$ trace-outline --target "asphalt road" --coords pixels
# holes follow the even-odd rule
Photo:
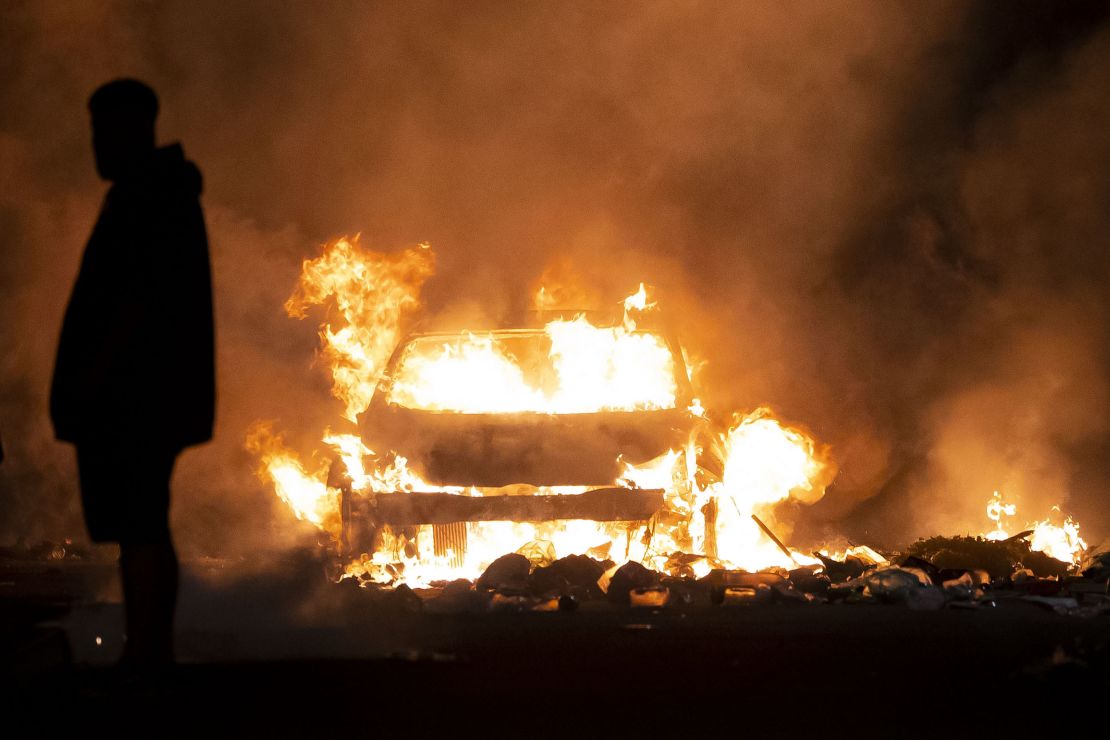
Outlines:
[[[327,583],[310,558],[263,570],[216,562],[187,564],[178,627],[179,666],[164,674],[135,676],[112,669],[120,625],[110,563],[8,563],[0,569],[0,607],[8,662],[3,693],[9,726],[19,718],[40,731],[62,724],[113,729],[125,725],[153,735],[256,733],[318,737],[340,731],[369,736],[396,730],[417,738],[440,734],[528,737],[810,736],[835,737],[981,737],[987,732],[1025,738],[1047,731],[1078,733],[1087,719],[1100,719],[1110,690],[1110,617],[1070,618],[1033,604],[1012,602],[990,609],[917,612],[896,606],[838,605],[716,607],[706,604],[652,611],[589,603],[570,613],[436,613],[396,598]]]

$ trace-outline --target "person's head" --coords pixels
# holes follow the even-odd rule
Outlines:
[[[153,151],[155,143],[154,125],[158,110],[158,98],[149,86],[135,79],[118,79],[100,86],[90,98],[88,105],[92,118],[93,146],[97,172],[105,180],[115,181],[148,156]]]

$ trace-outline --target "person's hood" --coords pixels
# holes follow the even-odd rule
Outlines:
[[[182,146],[178,142],[155,149],[147,160],[128,177],[116,183],[129,188],[134,187],[143,190],[176,190],[193,197],[199,196],[203,188],[203,179],[200,171],[195,164],[185,158]]]

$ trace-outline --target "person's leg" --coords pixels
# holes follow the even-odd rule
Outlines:
[[[172,542],[168,540],[156,543],[121,543],[120,560],[123,589],[127,640],[123,661],[147,664],[163,664],[173,662],[173,621],[179,581],[179,568]]]
[[[123,661],[150,664],[167,664],[173,661],[173,621],[179,581],[179,567],[168,524],[169,498],[169,484],[176,453],[149,451],[132,470],[130,492],[125,523],[120,539],[120,560],[123,589],[127,640]]]

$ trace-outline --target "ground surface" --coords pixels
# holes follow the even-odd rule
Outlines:
[[[1066,618],[1034,604],[1010,603],[991,609],[917,612],[894,606],[848,605],[736,607],[690,606],[680,610],[629,610],[596,602],[571,613],[440,613],[394,598],[327,583],[310,556],[258,570],[241,564],[196,561],[187,565],[178,629],[179,667],[165,675],[124,675],[111,667],[119,648],[120,621],[111,562],[5,561],[0,570],[7,727],[21,720],[37,733],[61,722],[117,727],[145,717],[144,735],[219,733],[226,730],[319,736],[342,730],[373,736],[390,726],[422,738],[439,726],[461,736],[818,736],[827,737],[982,736],[986,731],[1024,738],[1046,730],[1079,734],[1086,721],[1099,721],[1110,691],[1110,618]]]

